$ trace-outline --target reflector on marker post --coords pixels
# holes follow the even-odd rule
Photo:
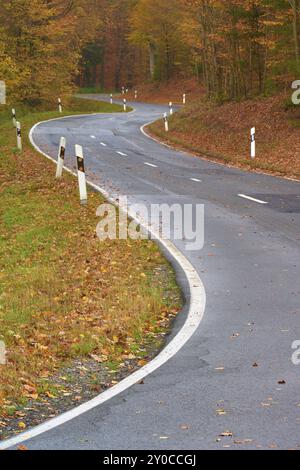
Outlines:
[[[123,100],[124,106],[124,112],[128,111],[127,110],[127,100],[125,99]]]
[[[170,115],[173,115],[173,104],[171,101],[169,104],[170,111]]]
[[[183,97],[183,103],[185,106],[186,102],[186,95],[184,92]]]
[[[61,98],[58,98],[58,105],[59,113],[62,113],[62,103]]]
[[[256,129],[254,126],[251,130],[251,157],[253,160],[256,156],[256,142],[255,137]]]
[[[16,121],[17,123],[16,118],[16,112],[14,108],[12,108],[12,112],[13,126],[16,127]]]
[[[80,201],[82,205],[87,204],[87,198],[88,200],[87,193],[85,170],[84,163],[83,150],[81,146],[77,145],[75,145],[75,149],[77,161],[78,174],[78,178],[80,197]]]
[[[168,120],[167,113],[164,113],[164,119],[165,127],[165,131],[168,132],[169,130]]]
[[[65,153],[66,143],[66,139],[63,137],[61,137],[60,142],[57,165],[56,178],[61,178],[64,164]]]
[[[22,143],[21,130],[21,126],[20,122],[16,122],[16,128],[17,144],[17,148],[20,150],[22,150]]]

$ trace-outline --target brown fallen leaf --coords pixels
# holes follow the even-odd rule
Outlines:
[[[147,361],[145,360],[142,360],[138,361],[138,366],[141,367],[145,366],[147,363]]]

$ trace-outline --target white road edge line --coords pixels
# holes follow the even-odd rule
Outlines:
[[[267,205],[268,203],[268,202],[257,199],[243,194],[238,194],[238,197],[246,199],[260,204]]]
[[[191,181],[196,182],[202,182],[202,181],[196,178],[190,178]]]
[[[104,147],[108,146],[104,143],[102,142],[101,142],[100,145]]]
[[[188,282],[190,293],[190,302],[189,309],[186,320],[183,326],[177,334],[167,346],[149,363],[123,380],[118,384],[107,390],[88,402],[77,407],[30,430],[0,443],[0,450],[4,450],[29,440],[74,419],[79,416],[106,402],[139,382],[159,368],[176,355],[195,333],[199,326],[203,318],[206,304],[206,294],[204,286],[196,270],[180,250],[171,242],[167,240],[160,240],[160,244],[167,250],[172,257],[185,273]],[[56,164],[56,160],[45,153],[36,145],[33,139],[33,134],[37,126],[50,121],[44,121],[38,123],[30,129],[29,138],[31,143],[37,151]],[[118,202],[112,198],[107,191],[91,182],[87,181],[89,185],[98,191],[109,201],[118,206]],[[66,171],[76,176],[76,173],[64,166]],[[152,235],[158,237],[154,229],[148,229]],[[60,120],[60,117],[52,120]],[[133,214],[128,214],[133,218]],[[139,224],[140,220],[136,219]]]
[[[117,151],[116,153],[122,156],[123,156],[127,157],[128,155],[120,151]]]
[[[95,139],[97,138],[93,135],[89,136],[93,139]]]
[[[158,168],[158,166],[147,162],[144,162],[144,165],[146,165],[150,167],[157,168]]]

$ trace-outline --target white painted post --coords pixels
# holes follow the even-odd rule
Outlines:
[[[17,147],[21,152],[22,148],[22,143],[21,130],[21,126],[20,122],[17,121],[16,124],[16,129],[17,143]]]
[[[13,126],[16,127],[16,112],[14,108],[12,108],[12,112]]]
[[[110,98],[110,102],[112,106],[113,103],[113,96],[111,93]]]
[[[61,98],[58,98],[58,107],[59,113],[62,113],[62,103]]]
[[[128,94],[129,90],[130,89],[126,88],[126,94]]]
[[[136,101],[138,96],[138,92],[136,89],[135,91],[135,99]]]
[[[170,111],[170,115],[173,115],[173,104],[171,101],[169,104]]]
[[[256,129],[254,126],[251,130],[251,158],[254,159],[256,158],[256,142],[255,137]]]
[[[124,112],[127,112],[127,100],[125,99],[123,100],[124,106]]]
[[[66,139],[63,137],[61,137],[60,142],[59,148],[57,165],[56,178],[58,178],[58,179],[62,177],[62,173],[64,164],[65,151],[66,145]]]
[[[75,145],[75,149],[77,161],[78,175],[79,190],[80,196],[80,201],[82,205],[83,205],[87,204],[87,200],[88,198],[87,193],[86,180],[84,162],[83,150],[81,146],[79,145]]]
[[[183,105],[187,104],[186,103],[186,95],[184,92],[183,97]]]
[[[167,132],[169,131],[169,127],[167,113],[164,113],[164,119],[165,127],[165,131]]]
[[[125,93],[125,87],[123,85],[122,90],[122,95],[126,94]]]

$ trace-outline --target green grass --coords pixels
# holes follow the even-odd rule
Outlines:
[[[16,108],[17,118],[22,124],[22,120],[26,117],[25,124],[32,124],[39,121],[58,117],[62,117],[74,114],[103,113],[123,113],[123,106],[118,104],[111,104],[107,102],[96,101],[94,100],[82,99],[74,97],[68,100],[66,107],[63,106],[63,113],[59,114],[57,109],[43,111],[39,109],[31,109],[21,104],[22,105],[17,104],[13,106]],[[12,117],[11,116],[11,106],[0,106],[0,129],[11,128]],[[0,138],[0,146],[8,141],[7,140],[5,134],[1,131]],[[128,107],[127,111],[131,111],[131,107]]]
[[[125,361],[132,348],[138,351],[157,329],[157,324],[169,314],[173,316],[181,306],[180,293],[176,283],[174,273],[153,242],[149,241],[111,241],[101,242],[94,236],[97,224],[96,209],[104,199],[96,192],[90,192],[88,205],[84,207],[79,204],[77,179],[65,173],[61,181],[55,180],[55,166],[32,149],[27,136],[32,125],[39,121],[62,116],[56,111],[30,110],[23,106],[15,106],[17,115],[22,124],[24,148],[22,154],[15,149],[16,138],[9,107],[0,108],[0,117],[0,340],[4,340],[8,348],[8,365],[1,369],[0,382],[0,416],[5,418],[27,402],[28,396],[25,386],[35,390],[38,395],[43,393],[43,376],[56,373],[58,369],[76,357],[85,357],[92,353],[105,356],[110,363]],[[72,99],[62,115],[98,112],[122,111],[121,106],[87,100]],[[157,274],[156,269],[163,266],[165,274],[163,281]],[[166,297],[166,292],[174,294]]]

